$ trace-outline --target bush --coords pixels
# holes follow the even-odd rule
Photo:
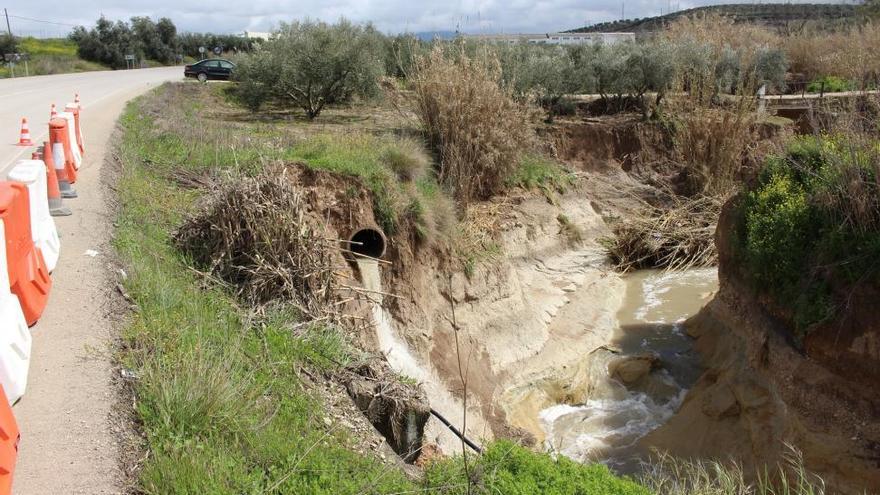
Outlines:
[[[828,92],[842,92],[854,90],[855,86],[852,82],[837,76],[826,76],[824,77],[813,81],[807,86],[806,91],[811,93]]]
[[[513,99],[511,92],[502,85],[501,72],[497,58],[492,53],[469,57],[462,47],[458,47],[448,58],[440,47],[420,59],[412,83],[415,94],[416,110],[429,142],[441,159],[439,178],[463,205],[474,199],[486,198],[501,191],[518,164],[520,155],[533,141],[533,133],[527,109]]]
[[[252,53],[241,57],[235,76],[241,83],[238,89],[239,98],[255,110],[270,99],[282,104],[302,108],[310,120],[316,118],[327,104],[347,102],[354,97],[367,97],[376,95],[378,78],[383,75],[381,35],[370,25],[363,27],[355,25],[344,19],[333,25],[311,21],[297,22],[282,25],[271,40],[261,45]]]
[[[791,310],[798,336],[809,330],[809,326],[832,315],[834,302],[828,287],[859,283],[880,284],[880,267],[876,262],[880,254],[880,153],[877,141],[858,136],[801,138],[791,145],[785,155],[769,158],[756,186],[747,194],[741,209],[742,228],[740,242],[748,272],[757,284]]]

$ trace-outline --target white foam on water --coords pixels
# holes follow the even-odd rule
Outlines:
[[[538,414],[547,434],[547,447],[556,452],[581,462],[600,462],[613,466],[621,462],[619,455],[624,451],[634,446],[638,440],[663,424],[675,413],[686,395],[687,389],[680,389],[679,393],[666,403],[657,403],[645,393],[630,393],[625,399],[590,399],[583,406],[556,405],[543,410]],[[569,429],[567,433],[554,431],[557,425]]]

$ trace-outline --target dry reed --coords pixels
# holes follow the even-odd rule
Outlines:
[[[488,53],[475,56],[468,55],[463,47],[457,46],[448,54],[440,46],[417,60],[416,71],[411,80],[416,103],[415,110],[431,145],[438,153],[440,160],[439,180],[453,191],[457,200],[464,205],[475,199],[484,199],[501,191],[507,179],[519,163],[519,155],[535,140],[528,109],[514,100],[509,90],[502,85],[500,64],[495,56]]]
[[[176,244],[192,258],[196,266],[234,287],[240,297],[251,303],[263,304],[279,299],[294,304],[303,315],[314,320],[336,319],[333,308],[335,286],[330,242],[312,226],[305,216],[307,209],[301,192],[288,181],[283,167],[271,167],[255,177],[230,177],[205,197],[199,209],[186,220],[175,233]]]
[[[719,196],[699,196],[695,198],[684,198],[670,193],[666,206],[654,206],[643,201],[642,208],[631,213],[625,221],[621,221],[612,228],[614,237],[605,241],[610,257],[618,270],[625,271],[642,268],[684,269],[698,267],[714,266],[717,262],[717,253],[714,241],[714,233],[723,202]]]

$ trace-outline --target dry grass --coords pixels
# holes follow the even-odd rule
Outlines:
[[[521,154],[534,140],[528,109],[513,100],[511,93],[501,84],[501,68],[495,55],[469,56],[463,47],[456,47],[448,55],[439,47],[419,59],[412,80],[417,114],[428,137],[429,143],[438,153],[440,161],[439,180],[450,188],[459,202],[466,204],[475,199],[484,199],[502,190],[509,176],[515,171]]]
[[[723,200],[715,196],[701,196],[691,199],[669,194],[668,204],[660,207],[643,202],[641,210],[634,211],[625,219],[613,227],[614,237],[605,241],[606,247],[613,262],[618,269],[625,272],[635,269],[656,267],[672,269],[713,266],[717,263],[717,253],[714,241],[714,235]]]
[[[741,181],[743,174],[743,163],[749,151],[758,140],[755,125],[757,116],[752,107],[753,99],[746,97],[736,97],[730,106],[717,108],[690,104],[689,100],[677,107],[672,107],[669,112],[675,115],[676,126],[673,151],[674,160],[686,168],[688,184],[685,193],[689,195],[699,194],[724,195],[734,190]]]
[[[256,304],[265,304],[275,300],[290,302],[306,317],[313,320],[327,320],[332,314],[335,285],[330,242],[314,229],[305,216],[307,207],[300,191],[289,183],[283,167],[268,169],[255,177],[232,177],[207,196],[200,208],[179,227],[175,234],[176,244],[192,258],[196,266],[232,286],[244,300]]]
[[[749,482],[741,466],[735,463],[724,463],[717,461],[677,459],[667,454],[659,454],[650,465],[649,471],[640,477],[639,481],[653,493],[660,495],[824,495],[826,490],[823,480],[805,469],[802,453],[790,445],[783,461],[775,470],[756,473],[757,482]]]
[[[876,22],[869,23],[833,33],[819,33],[808,31],[800,32],[782,39],[782,45],[789,59],[791,72],[801,74],[809,81],[825,76],[838,76],[853,82],[857,88],[866,89],[871,83],[876,84],[880,65],[880,53],[876,48],[880,43],[880,25]]]

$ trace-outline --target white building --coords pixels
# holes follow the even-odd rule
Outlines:
[[[586,45],[601,44],[610,45],[625,41],[635,41],[635,33],[548,33],[544,34],[503,34],[481,35],[469,35],[470,38],[491,42],[513,44],[523,42],[534,44],[575,45]]]
[[[243,38],[256,39],[266,41],[268,41],[270,37],[270,33],[266,32],[257,32],[243,31]]]

